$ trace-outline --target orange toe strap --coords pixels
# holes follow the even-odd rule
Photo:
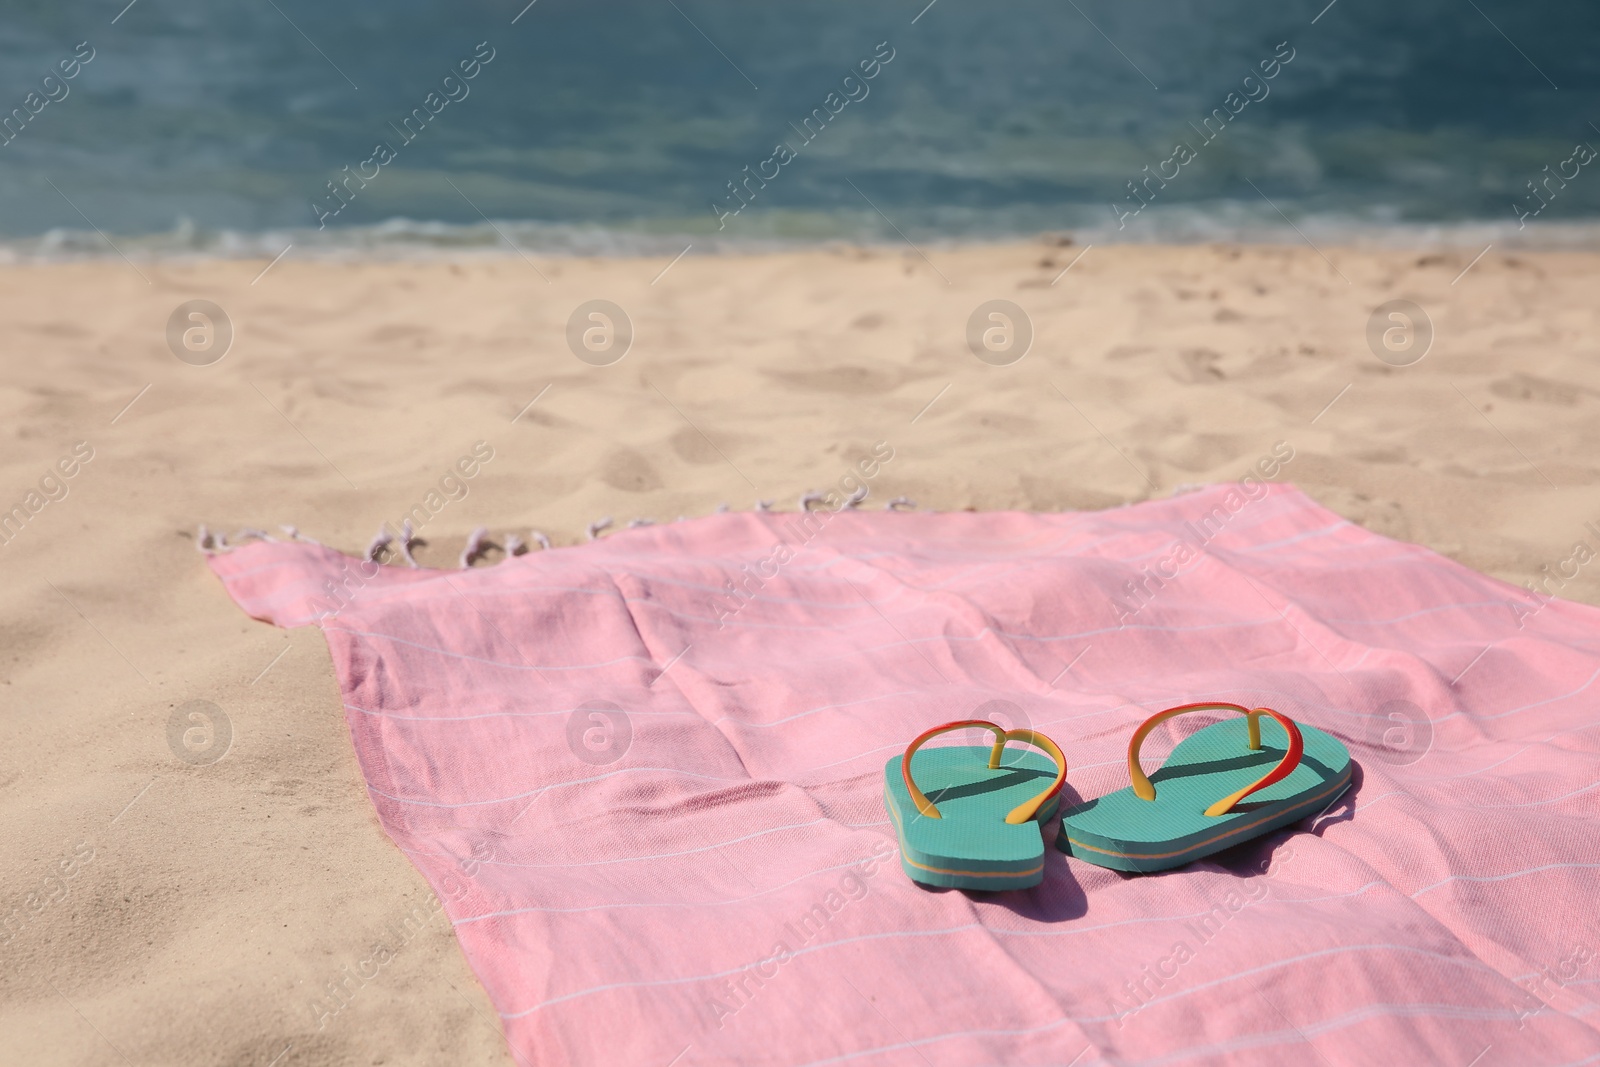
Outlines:
[[[1287,777],[1300,763],[1303,752],[1303,738],[1296,724],[1288,717],[1270,708],[1248,709],[1240,705],[1228,703],[1197,703],[1172,708],[1152,716],[1139,726],[1131,738],[1128,753],[1129,773],[1135,795],[1145,800],[1155,800],[1156,789],[1140,766],[1139,755],[1142,742],[1156,725],[1180,714],[1204,710],[1229,710],[1247,715],[1249,750],[1261,750],[1259,718],[1264,714],[1276,720],[1284,729],[1288,737],[1288,746],[1285,755],[1271,771],[1250,785],[1213,803],[1204,813],[1209,816],[1225,815],[1240,801],[1251,794]]]
[[[922,816],[937,819],[942,817],[938,809],[913,781],[911,770],[913,755],[924,742],[943,733],[966,728],[985,728],[995,734],[995,740],[988,764],[992,770],[1001,767],[1001,757],[1007,741],[1017,741],[1035,746],[1050,755],[1057,765],[1057,773],[1051,785],[1035,797],[1014,808],[1004,820],[1009,824],[1021,824],[1034,818],[1041,807],[1062,789],[1068,769],[1064,755],[1056,744],[1044,735],[1028,729],[1007,731],[997,724],[984,720],[963,720],[949,723],[930,729],[913,740],[902,758],[902,778],[910,797]]]

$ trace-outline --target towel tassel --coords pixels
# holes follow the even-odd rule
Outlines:
[[[474,560],[488,548],[496,547],[488,539],[488,528],[484,526],[479,526],[472,531],[459,559],[460,569],[471,569]]]

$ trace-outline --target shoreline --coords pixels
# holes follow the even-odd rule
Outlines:
[[[907,238],[891,233],[859,237],[873,227],[840,228],[840,233],[816,232],[816,219],[777,219],[743,233],[700,226],[657,225],[650,220],[612,226],[572,226],[524,220],[457,224],[396,218],[364,226],[269,228],[257,231],[200,228],[185,220],[172,230],[140,234],[103,234],[93,230],[59,229],[36,235],[0,237],[0,266],[27,266],[129,259],[142,263],[176,264],[280,257],[290,247],[295,258],[329,262],[416,262],[531,257],[569,259],[673,256],[690,249],[695,256],[751,256],[842,249],[888,252],[907,249]],[[1483,219],[1423,224],[1311,214],[1290,225],[1246,218],[1238,211],[1219,223],[1209,212],[1182,210],[1161,218],[1160,209],[1150,206],[1151,226],[1063,225],[1058,228],[932,234],[910,230],[913,246],[947,251],[1029,243],[1182,248],[1216,245],[1245,247],[1328,246],[1358,250],[1441,252],[1489,246],[1522,252],[1600,252],[1600,218],[1518,225],[1514,220]]]

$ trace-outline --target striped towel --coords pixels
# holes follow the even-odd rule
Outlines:
[[[1600,1064],[1600,715],[1600,611],[1532,594],[1346,522],[1290,487],[1250,482],[1094,514],[733,513],[644,528],[461,572],[376,567],[309,543],[255,543],[210,559],[243,610],[282,627],[320,624],[330,647],[357,756],[382,825],[436,891],[521,1063],[546,1065],[1231,1064]],[[1155,710],[1201,699],[1270,706],[1345,739],[1360,766],[1356,789],[1319,817],[1162,876],[1127,877],[1049,852],[1041,887],[990,895],[922,890],[902,876],[882,798],[884,762],[927,726],[973,716],[1048,732],[1069,754],[1068,803],[1123,787],[1129,731]],[[1205,722],[1189,715],[1146,743],[1147,763]]]

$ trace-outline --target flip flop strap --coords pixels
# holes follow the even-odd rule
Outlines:
[[[1240,705],[1228,703],[1197,703],[1172,708],[1152,716],[1139,726],[1131,738],[1128,753],[1129,774],[1135,795],[1147,801],[1156,798],[1156,788],[1140,767],[1139,756],[1141,744],[1156,725],[1180,714],[1204,710],[1232,710],[1247,716],[1249,750],[1261,750],[1259,718],[1264,714],[1276,720],[1284,729],[1288,737],[1288,746],[1285,755],[1271,771],[1250,785],[1217,801],[1205,810],[1205,815],[1214,817],[1226,814],[1240,801],[1251,794],[1286,778],[1300,763],[1303,753],[1303,738],[1296,724],[1288,717],[1272,709],[1263,707],[1248,709]]]
[[[944,724],[926,731],[913,740],[902,758],[902,778],[909,795],[921,814],[934,819],[943,818],[936,806],[913,781],[911,770],[913,754],[927,740],[944,733],[965,728],[985,728],[996,734],[988,765],[990,769],[998,769],[1006,741],[1017,741],[1035,746],[1051,756],[1057,766],[1057,774],[1051,785],[1035,797],[1014,808],[1006,817],[1007,824],[1021,824],[1034,818],[1040,807],[1059,792],[1064,783],[1068,769],[1064,755],[1056,744],[1045,735],[1029,729],[1007,731],[997,724],[984,720],[963,720]]]

